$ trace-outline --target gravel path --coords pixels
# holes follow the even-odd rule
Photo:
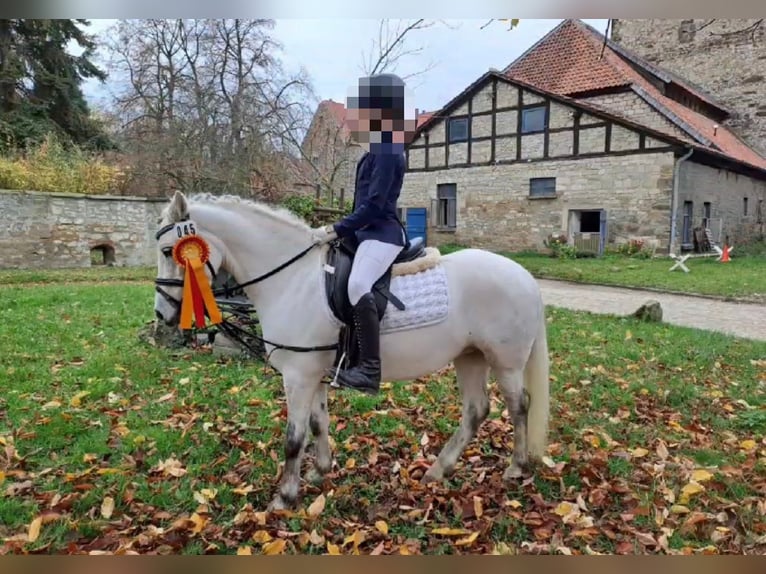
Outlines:
[[[632,313],[641,305],[649,299],[659,301],[663,309],[663,321],[676,325],[720,332],[745,338],[766,341],[766,305],[720,301],[698,297],[659,293],[648,291],[591,285],[539,279],[545,304],[569,309],[608,314],[625,315]]]

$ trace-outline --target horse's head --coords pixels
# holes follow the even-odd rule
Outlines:
[[[205,272],[211,285],[222,263],[223,255],[219,240],[207,231],[203,231],[201,223],[191,218],[188,201],[184,194],[177,190],[167,207],[163,210],[156,236],[158,253],[158,272],[155,281],[155,316],[169,325],[177,325],[179,322],[184,283],[183,248],[199,249],[200,244],[189,238],[197,237],[202,240],[202,244],[207,247],[207,260],[205,264]]]

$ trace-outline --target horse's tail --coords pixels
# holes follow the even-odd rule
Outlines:
[[[528,437],[528,449],[531,456],[540,459],[545,453],[547,444],[550,401],[549,380],[549,360],[545,312],[543,307],[541,311],[538,332],[533,344],[529,358],[525,366],[524,373],[525,387],[529,395],[528,421],[527,425]]]

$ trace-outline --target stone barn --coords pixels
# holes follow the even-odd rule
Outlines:
[[[578,20],[566,20],[505,69],[486,72],[420,126],[407,151],[408,168],[400,202],[410,236],[424,235],[428,244],[456,243],[502,251],[541,250],[550,234],[563,234],[582,249],[602,253],[607,245],[641,238],[666,253],[693,249],[693,228],[709,227],[715,241],[745,242],[763,232],[763,202],[766,197],[766,160],[721,124],[728,112],[697,87],[638,58]]]

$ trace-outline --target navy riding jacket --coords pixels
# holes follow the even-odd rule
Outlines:
[[[364,155],[357,164],[353,212],[333,225],[335,231],[341,239],[354,233],[358,242],[371,239],[404,247],[406,241],[404,231],[397,215],[397,203],[402,187],[406,164],[403,146],[388,144],[371,144],[371,150]]]

